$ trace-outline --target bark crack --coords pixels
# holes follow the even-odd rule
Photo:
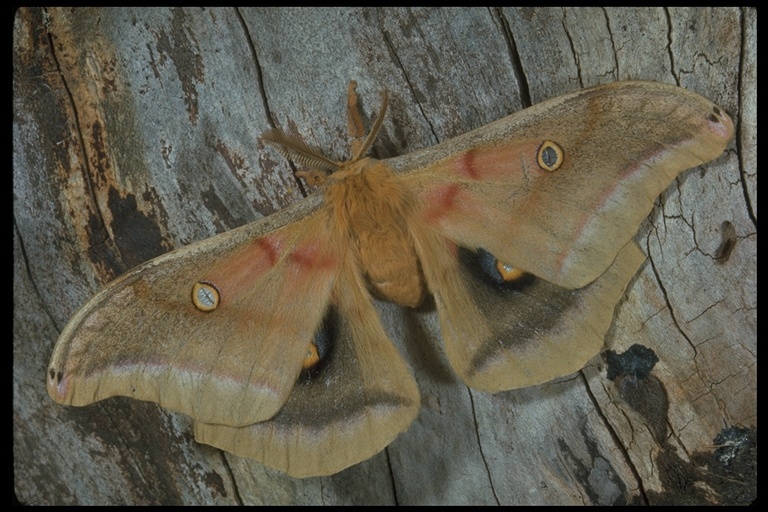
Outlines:
[[[734,139],[735,146],[740,149],[736,152],[739,164],[739,173],[741,177],[742,192],[747,208],[748,215],[756,229],[757,227],[757,216],[747,186],[747,176],[750,174],[746,168],[747,165],[744,160],[744,134],[743,136],[744,125],[742,121],[745,108],[744,88],[745,84],[743,79],[745,72],[745,56],[749,50],[747,33],[748,29],[747,22],[747,16],[745,16],[743,8],[739,13],[739,17],[741,32],[741,48],[739,54],[739,58],[737,78],[737,99],[740,114],[736,126]]]
[[[640,473],[634,463],[628,449],[623,443],[617,432],[602,409],[598,400],[591,388],[587,379],[582,369],[579,373],[583,381],[584,387],[596,413],[605,427],[613,441],[615,446],[619,449],[625,462],[630,470],[637,483],[638,489],[646,506],[649,503]],[[607,395],[607,390],[604,389]]]
[[[579,53],[576,49],[571,33],[568,29],[566,21],[567,11],[563,8],[563,14],[561,22],[564,32],[568,40],[569,44],[574,60],[577,72],[577,76],[580,88],[584,88],[584,82],[582,74],[582,70]]]
[[[257,84],[263,108],[267,116],[269,123],[272,128],[277,128],[277,124],[270,108],[263,76],[263,69],[255,46],[247,24],[242,14],[241,10],[238,6],[235,11],[238,20],[245,35],[249,50],[253,59],[257,75]],[[297,169],[292,161],[288,160],[287,162],[292,171],[293,178],[303,198],[309,197],[309,192],[300,178],[296,176]]]
[[[75,99],[56,53],[56,48],[50,20],[52,16],[45,7],[43,11],[44,18],[48,21],[44,24],[46,37],[51,57],[55,65],[55,72],[59,75],[63,89],[66,94],[72,114],[74,134],[80,147],[84,177],[83,181],[87,189],[87,194],[93,204],[99,222],[106,235],[96,246],[102,245],[111,240],[110,249],[114,250],[119,260],[125,265],[125,261],[116,242],[112,237],[111,231],[108,227],[95,194],[92,178],[92,171],[86,143],[82,130],[82,124]],[[90,234],[94,233],[93,229],[90,229]]]
[[[676,85],[680,86],[681,84],[679,75],[676,71],[675,60],[674,52],[672,48],[673,40],[673,30],[671,16],[668,8],[664,8],[663,10],[667,24],[667,45],[666,47],[670,62],[670,71],[675,79]]]
[[[499,497],[497,494],[492,477],[493,473],[489,467],[486,455],[485,455],[479,433],[479,427],[477,419],[477,413],[473,397],[472,392],[469,388],[466,388],[469,397],[476,439],[477,444],[481,459],[485,469],[486,477],[489,483],[492,494],[497,505],[501,504]]]
[[[391,56],[401,72],[404,79],[418,108],[422,118],[424,118],[428,125],[435,141],[440,143],[440,140],[429,117],[425,113],[416,93],[413,85],[396,51],[388,33],[384,27],[380,27],[383,40],[388,52]]]
[[[613,78],[618,81],[620,75],[618,58],[617,55],[617,51],[613,31],[611,27],[610,20],[607,10],[603,7],[602,10],[605,19],[606,29],[609,35],[614,61],[615,76]]]
[[[494,9],[495,17],[501,25],[505,39],[512,69],[515,76],[520,87],[519,92],[520,97],[523,108],[526,108],[532,105],[529,85],[523,67],[522,62],[515,39],[510,27],[509,22],[500,7]]]

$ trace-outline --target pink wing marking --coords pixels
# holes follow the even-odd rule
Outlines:
[[[549,172],[540,169],[536,163],[536,157],[539,146],[544,141],[536,140],[527,140],[522,142],[502,144],[471,149],[448,160],[446,164],[458,177],[474,181],[486,181],[504,183],[510,185],[525,179],[523,161],[528,161],[528,166],[539,170],[543,173]]]
[[[209,282],[218,288],[221,293],[221,305],[234,302],[241,298],[243,293],[247,292],[256,280],[275,266],[285,245],[283,238],[274,235],[257,239],[237,250],[227,257],[221,260],[202,277],[201,281]]]
[[[300,272],[313,272],[318,271],[325,272],[335,269],[338,263],[337,258],[324,249],[323,244],[316,242],[312,242],[298,247],[288,255],[289,261],[298,268]]]

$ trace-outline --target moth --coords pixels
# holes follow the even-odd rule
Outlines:
[[[446,356],[456,374],[470,387],[491,393],[543,383],[579,370],[601,349],[617,303],[645,257],[632,238],[658,197],[681,171],[718,158],[732,138],[734,129],[730,116],[707,99],[678,87],[649,82],[618,82],[575,92],[546,101],[441,144],[401,157],[379,160],[365,156],[383,122],[387,97],[368,136],[363,138],[354,84],[349,89],[350,133],[356,136],[349,161],[334,161],[294,136],[273,129],[262,138],[308,170],[296,173],[318,186],[319,192],[272,216],[168,253],[127,272],[91,299],[68,323],[55,346],[47,374],[47,392],[59,403],[82,406],[116,395],[151,401],[193,417],[195,440],[252,459],[296,477],[332,474],[377,454],[412,423],[419,410],[420,394],[411,371],[382,328],[372,295],[414,308],[430,293],[434,300]]]

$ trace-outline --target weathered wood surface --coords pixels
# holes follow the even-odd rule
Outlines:
[[[105,503],[310,504],[378,503],[573,504],[745,502],[755,493],[756,466],[745,444],[732,460],[716,449],[714,438],[728,426],[756,430],[756,10],[747,9],[483,9],[21,9],[14,24],[14,492],[29,504]],[[56,405],[45,393],[45,373],[52,347],[69,317],[104,284],[136,264],[177,247],[235,227],[285,207],[302,196],[289,165],[256,140],[272,123],[298,131],[310,142],[341,158],[346,150],[344,102],[348,80],[356,78],[366,113],[378,111],[380,90],[390,90],[391,108],[373,155],[394,156],[445,140],[542,100],[583,87],[620,79],[649,79],[682,85],[715,101],[733,115],[738,131],[734,143],[718,161],[683,174],[666,192],[636,238],[649,255],[619,308],[605,347],[621,352],[634,343],[651,348],[660,360],[638,398],[607,379],[603,359],[597,357],[581,372],[543,386],[491,395],[469,390],[452,374],[442,354],[434,314],[382,305],[387,328],[412,366],[423,395],[418,420],[384,452],[333,477],[294,480],[260,465],[193,442],[189,418],[121,397],[80,409]],[[659,393],[665,389],[669,410],[629,406]]]

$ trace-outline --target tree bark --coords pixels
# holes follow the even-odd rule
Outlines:
[[[756,493],[756,9],[62,9],[19,9],[14,23],[14,238],[14,463],[16,496],[27,504],[569,504],[750,503]],[[60,407],[46,395],[45,377],[51,351],[67,320],[102,286],[137,264],[171,250],[268,215],[302,198],[303,191],[290,166],[257,140],[272,125],[294,132],[335,158],[346,157],[345,100],[350,79],[355,79],[368,123],[378,111],[381,90],[390,90],[390,110],[371,155],[383,159],[432,145],[559,94],[615,80],[648,79],[680,85],[711,99],[734,117],[738,136],[720,159],[682,174],[665,192],[635,238],[649,255],[618,308],[605,347],[619,354],[637,343],[653,350],[659,361],[646,381],[608,380],[604,356],[595,357],[581,372],[543,385],[491,395],[469,389],[452,373],[442,351],[435,313],[379,304],[387,330],[412,366],[423,397],[419,418],[383,452],[334,476],[298,480],[193,441],[190,419],[147,403],[117,397],[83,408]]]

